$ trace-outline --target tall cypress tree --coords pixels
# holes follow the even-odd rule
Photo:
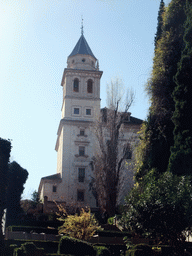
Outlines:
[[[28,172],[17,163],[18,162],[13,161],[13,162],[9,164],[9,173],[7,195],[7,225],[13,225],[15,220],[17,220],[19,216],[19,215],[22,211],[21,207],[20,206],[21,195],[22,195],[24,189],[24,185],[28,177]]]
[[[165,10],[165,5],[163,0],[161,0],[158,14],[158,19],[157,17],[158,22],[157,26],[157,30],[154,42],[156,48],[157,42],[161,37],[163,29],[163,14]]]
[[[192,175],[192,4],[187,1],[186,9],[187,15],[187,19],[185,25],[185,31],[184,38],[185,48],[182,53],[181,60],[178,66],[178,71],[175,77],[175,81],[177,85],[173,93],[173,98],[175,102],[175,109],[173,117],[173,121],[175,126],[174,131],[174,145],[171,149],[171,154],[169,162],[169,170],[176,174],[182,175],[188,174]]]
[[[141,163],[137,170],[136,179],[139,180],[145,173],[154,168],[160,173],[165,172],[168,166],[170,154],[170,149],[174,144],[173,132],[174,128],[174,124],[172,118],[175,107],[175,103],[172,96],[174,90],[177,85],[173,78],[177,72],[177,64],[180,60],[182,51],[184,47],[183,39],[184,31],[184,23],[186,19],[186,15],[185,10],[186,0],[172,0],[165,12],[163,22],[163,29],[159,40],[155,50],[155,54],[153,62],[153,68],[151,76],[147,86],[147,90],[151,101],[151,106],[149,112],[149,116],[145,126],[144,135],[144,140],[140,143],[146,143],[146,146],[142,147],[142,152],[143,158],[141,158]]]

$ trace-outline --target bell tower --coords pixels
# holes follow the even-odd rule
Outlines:
[[[61,85],[63,89],[62,115],[58,129],[56,146],[55,148],[57,152],[57,174],[61,177],[61,182],[57,184],[55,199],[59,201],[65,201],[67,205],[76,204],[83,206],[96,207],[96,200],[89,189],[92,177],[92,170],[90,164],[94,155],[95,145],[94,135],[91,130],[91,127],[98,116],[100,112],[100,80],[103,72],[99,70],[99,66],[98,61],[92,52],[84,36],[82,26],[81,35],[73,50],[67,59],[67,68],[64,69]]]

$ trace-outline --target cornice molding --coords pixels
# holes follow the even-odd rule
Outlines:
[[[91,97],[92,96],[87,97],[83,96],[77,96],[71,95],[73,96],[67,95],[63,97],[65,98],[63,99],[68,99],[66,98],[71,99],[77,99],[86,100],[97,101],[101,101],[101,98]]]
[[[62,85],[63,87],[64,77],[69,75],[70,76],[74,76],[89,77],[91,75],[93,77],[97,78],[101,78],[101,77],[103,73],[103,71],[91,70],[71,69],[65,68],[64,71],[61,83],[61,87]]]

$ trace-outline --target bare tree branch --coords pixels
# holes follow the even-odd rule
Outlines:
[[[116,79],[117,80],[112,80],[110,85],[107,85],[108,94],[107,102],[109,106],[101,111],[101,116],[95,125],[95,133],[98,143],[98,153],[94,160],[95,187],[97,191],[98,198],[100,207],[106,210],[109,215],[112,216],[115,214],[115,209],[117,201],[119,191],[119,187],[121,178],[121,170],[123,166],[124,161],[131,153],[131,148],[129,142],[126,142],[124,146],[120,139],[120,132],[124,133],[123,132],[123,125],[126,119],[129,118],[130,113],[128,112],[134,100],[134,94],[132,90],[127,92],[125,99],[124,106],[124,110],[120,109],[124,105],[122,104],[123,98],[123,93],[122,89],[123,87],[122,80]]]

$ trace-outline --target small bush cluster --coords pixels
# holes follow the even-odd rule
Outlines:
[[[99,256],[110,256],[110,253],[109,249],[104,246],[94,246],[95,252],[96,250],[96,255]]]
[[[67,237],[69,236],[63,236],[60,241],[59,245],[58,254],[67,254],[81,256],[91,255],[92,256],[110,256],[110,253],[109,249],[104,246],[94,246],[91,244],[87,242],[78,239]]]
[[[65,254],[82,255],[95,255],[95,251],[92,245],[86,242],[80,240],[65,236],[63,236],[60,240],[58,252],[58,254]]]
[[[31,255],[36,256],[43,256],[45,255],[44,251],[45,250],[41,248],[37,248],[34,244],[33,242],[29,242],[25,243],[19,248],[14,249],[14,254],[12,255],[17,256],[29,256]]]
[[[128,250],[126,254],[126,256],[150,256],[154,255],[153,252],[152,248],[149,246],[145,244],[138,244],[134,246],[133,245],[132,249]]]

